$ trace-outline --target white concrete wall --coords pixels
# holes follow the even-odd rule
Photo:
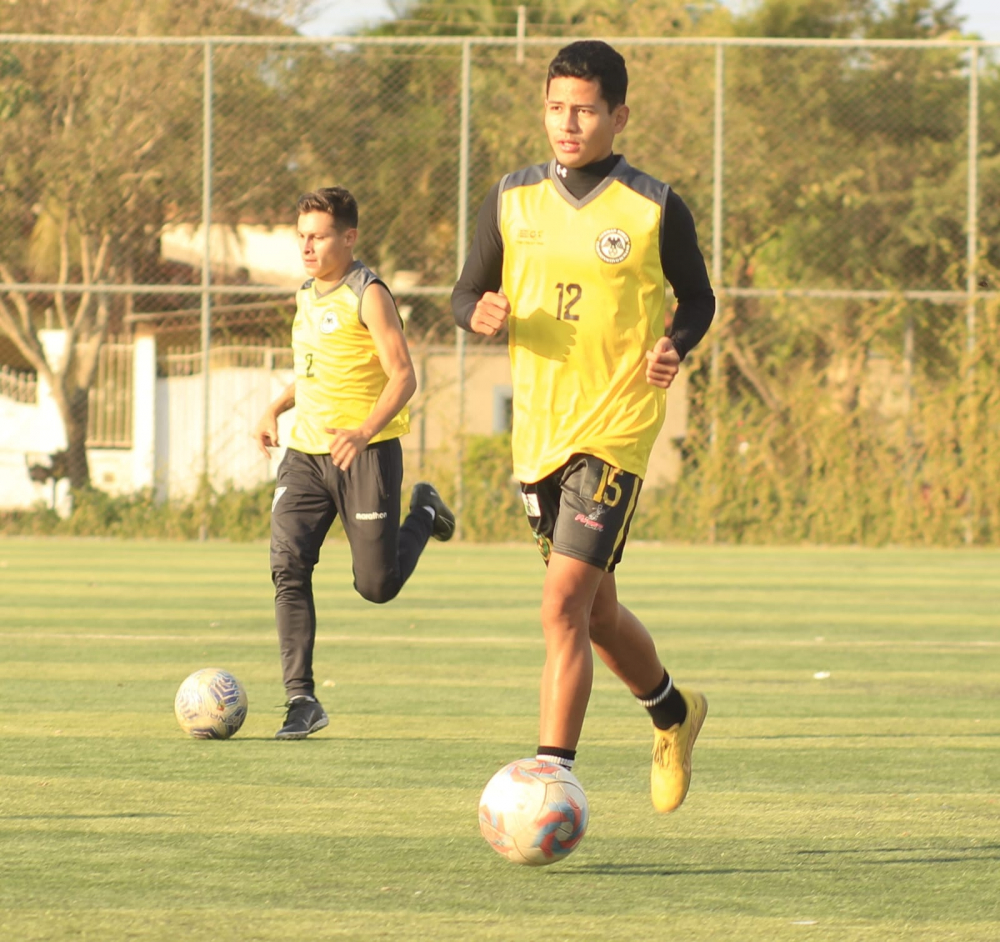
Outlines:
[[[209,475],[214,487],[221,488],[229,484],[242,488],[251,487],[273,478],[285,448],[274,449],[270,462],[262,457],[251,435],[266,407],[292,380],[291,372],[241,368],[213,369],[209,388],[210,440],[208,452]],[[205,463],[203,442],[204,386],[200,375],[162,378],[156,381],[156,477],[158,489],[169,498],[187,498],[196,492]],[[285,443],[294,417],[290,411],[279,419],[279,441]]]
[[[66,483],[54,486],[51,481],[42,483],[32,481],[27,471],[30,465],[48,466],[50,454],[66,448],[65,429],[45,378],[39,377],[36,403],[21,403],[0,396],[0,509],[29,508],[40,503],[46,506],[64,506]],[[62,331],[43,331],[38,334],[50,362],[59,363],[66,349]]]

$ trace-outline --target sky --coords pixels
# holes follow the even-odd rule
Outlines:
[[[310,23],[303,27],[302,32],[307,35],[318,36],[347,34],[360,27],[374,25],[393,16],[387,0],[314,0],[313,7],[315,13]],[[958,14],[964,18],[964,29],[966,33],[977,33],[983,40],[1000,41],[1000,0],[958,0],[956,7]]]

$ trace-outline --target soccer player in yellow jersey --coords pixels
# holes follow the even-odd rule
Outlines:
[[[415,373],[394,300],[385,284],[353,254],[358,234],[358,204],[343,187],[329,187],[301,196],[298,202],[297,230],[302,262],[309,277],[298,292],[292,339],[295,379],[266,410],[253,435],[264,456],[278,443],[278,415],[294,407],[296,412],[286,451],[278,470],[272,509],[270,557],[287,714],[277,739],[301,739],[328,725],[328,717],[316,697],[312,663],[317,621],[311,579],[323,541],[334,519],[339,515],[352,551],[355,589],[366,599],[380,604],[393,599],[411,574],[430,536],[445,542],[454,534],[455,517],[431,485],[423,481],[413,487],[409,513],[400,527],[403,462],[399,437],[409,430],[407,403],[416,389]]]
[[[541,681],[539,756],[572,769],[594,677],[592,648],[648,711],[655,725],[651,785],[654,806],[661,812],[673,811],[684,801],[690,782],[692,750],[708,710],[703,693],[675,688],[644,625],[618,601],[615,577],[653,443],[664,418],[665,396],[684,356],[705,334],[715,313],[715,301],[690,212],[670,187],[630,166],[612,147],[629,118],[625,60],[604,41],[580,41],[563,48],[549,65],[543,119],[554,160],[506,175],[493,187],[481,209],[471,251],[452,296],[455,319],[462,328],[489,336],[508,329],[513,391],[513,462],[530,525],[547,566],[540,611],[547,653]],[[678,301],[668,333],[665,327],[668,283]]]

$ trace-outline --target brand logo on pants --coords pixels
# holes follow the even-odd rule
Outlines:
[[[272,514],[278,501],[288,488],[283,486],[276,489],[273,498],[271,508]]]
[[[379,520],[386,519],[388,515],[387,512],[357,512],[355,515],[355,519],[364,521],[371,520]]]

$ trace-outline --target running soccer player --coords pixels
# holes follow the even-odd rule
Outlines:
[[[660,660],[649,632],[618,600],[615,579],[651,450],[664,418],[665,396],[684,356],[703,338],[715,314],[715,301],[689,209],[669,186],[630,166],[612,145],[628,121],[626,64],[621,55],[604,41],[579,41],[564,47],[549,64],[543,118],[554,160],[506,175],[492,187],[481,209],[470,253],[451,297],[455,321],[464,329],[491,337],[507,326],[513,389],[512,461],[531,528],[547,567],[540,611],[547,655],[541,681],[538,755],[572,769],[592,686],[594,649],[650,714],[655,729],[650,789],[656,810],[670,813],[684,801],[690,784],[692,750],[708,710],[703,693],[678,689]],[[677,300],[668,335],[665,330],[668,283]]]
[[[339,515],[351,548],[355,589],[368,601],[383,603],[394,598],[413,571],[430,537],[447,542],[455,531],[455,517],[430,483],[414,485],[408,515],[400,527],[403,462],[399,437],[409,431],[408,402],[417,387],[415,373],[394,300],[385,284],[353,254],[358,234],[358,206],[353,196],[343,187],[329,187],[299,197],[297,231],[303,265],[309,277],[296,294],[297,308],[292,330],[295,379],[265,411],[253,434],[263,455],[278,444],[278,416],[295,406],[296,412],[285,455],[279,466],[272,508],[270,558],[287,712],[285,723],[275,734],[278,739],[301,739],[328,725],[328,717],[316,696],[312,663],[317,623],[311,576],[330,525]]]

